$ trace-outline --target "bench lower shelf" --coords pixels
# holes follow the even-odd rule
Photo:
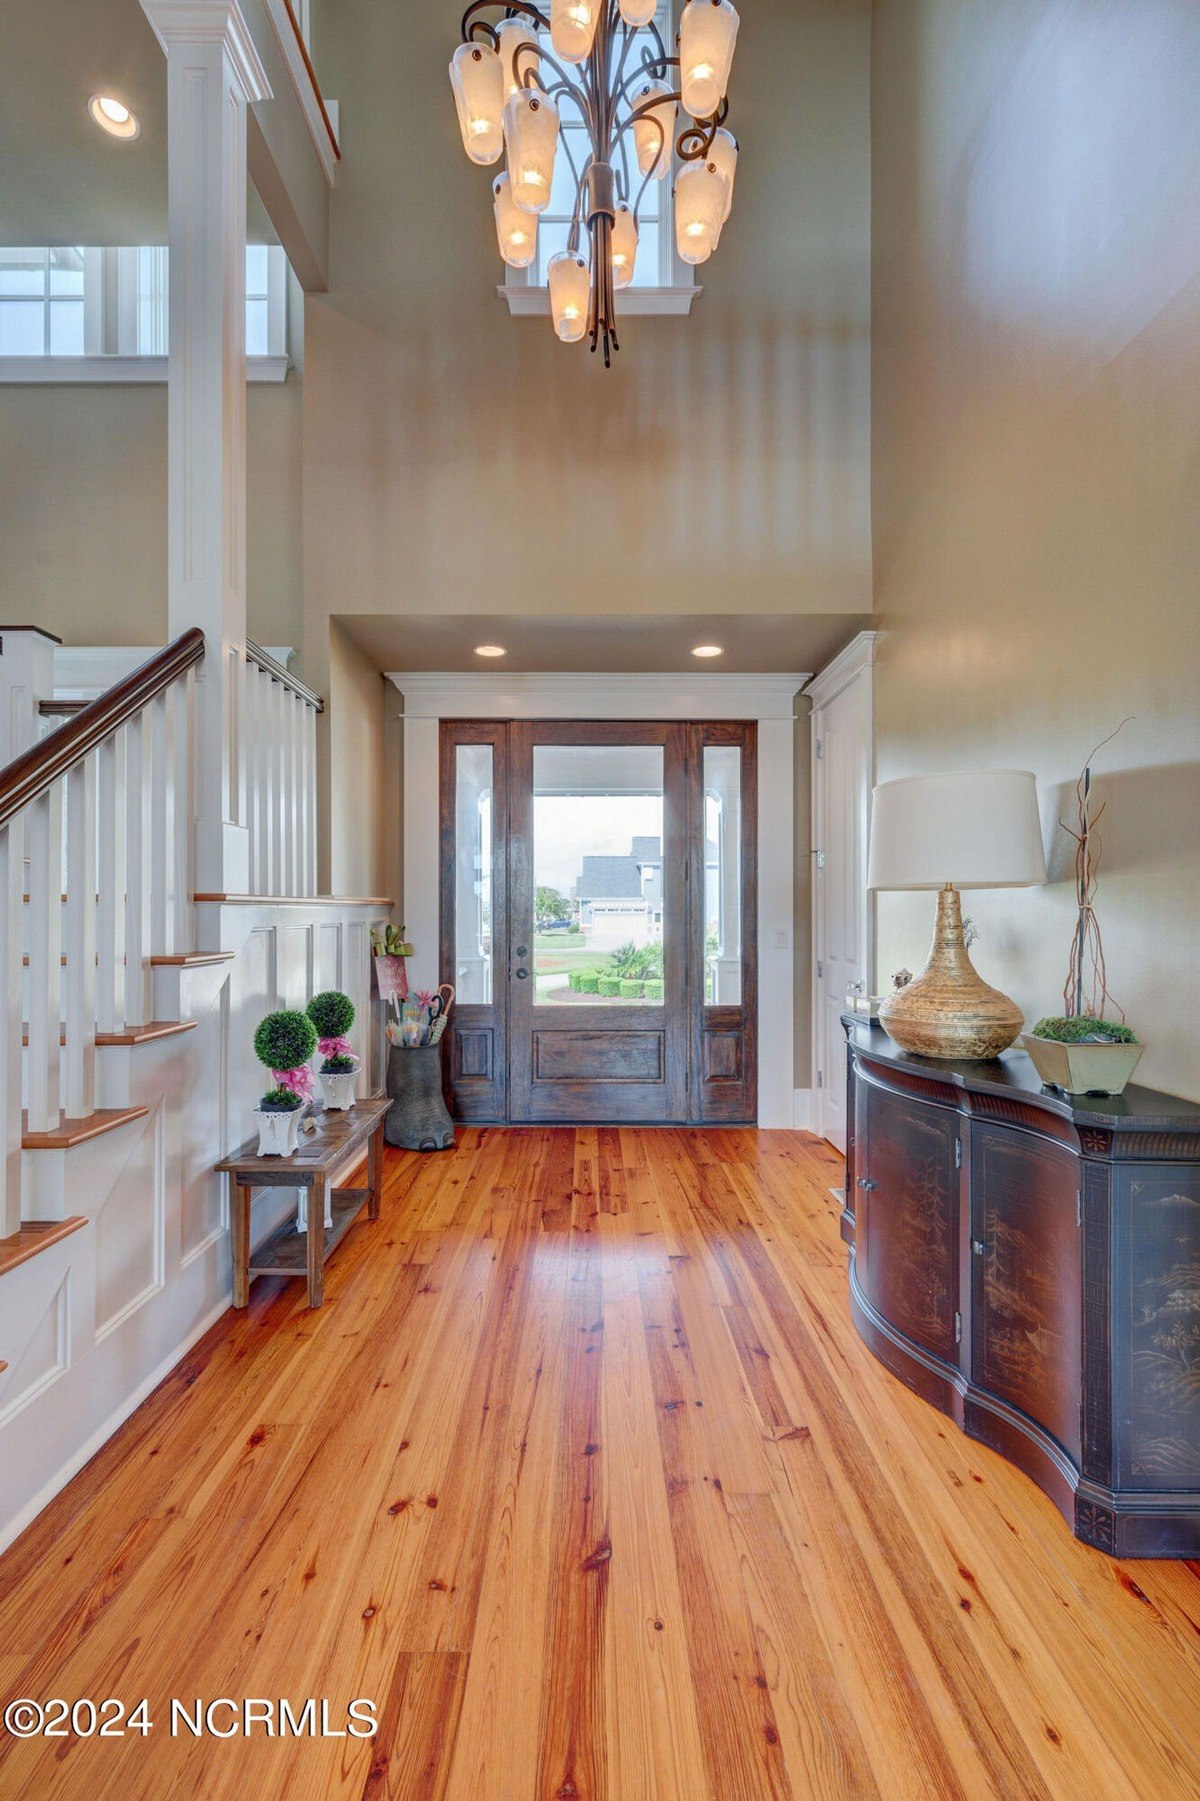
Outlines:
[[[294,1219],[284,1223],[252,1254],[248,1266],[249,1275],[266,1274],[306,1277],[308,1272],[307,1232],[297,1230]],[[327,1260],[370,1199],[370,1188],[333,1190],[331,1197],[332,1225],[324,1227],[323,1260]]]

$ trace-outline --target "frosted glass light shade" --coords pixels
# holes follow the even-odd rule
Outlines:
[[[522,20],[514,18],[502,22],[496,27],[499,42],[498,51],[502,69],[505,100],[523,84],[527,73],[540,69],[540,55],[530,53],[539,49],[536,36]],[[516,54],[528,45],[531,49],[521,54],[519,63],[515,64]]]
[[[587,331],[590,296],[590,273],[587,261],[581,255],[567,251],[552,257],[548,267],[548,280],[552,319],[557,336],[564,344],[581,341]]]
[[[510,176],[506,173],[497,177],[493,185],[494,199],[494,214],[500,253],[507,266],[517,269],[527,268],[534,262],[537,253],[538,215],[517,206],[512,196]]]
[[[642,174],[661,181],[670,170],[677,109],[670,89],[661,83],[651,83],[640,89],[634,96],[633,107],[635,111],[645,107],[650,108],[642,117],[634,119],[632,129],[638,165]]]
[[[727,182],[715,163],[689,163],[679,172],[675,187],[676,248],[682,261],[693,266],[706,262],[715,250],[724,218]]]
[[[617,290],[628,288],[633,281],[638,248],[638,230],[632,209],[625,203],[621,203],[617,209],[611,230],[611,252],[613,269],[614,285]]]
[[[550,11],[552,45],[554,50],[563,60],[575,63],[585,60],[591,51],[603,0],[552,0]]]
[[[654,18],[657,8],[657,0],[619,0],[620,12],[623,21],[632,28],[639,28],[648,25]]]
[[[1047,880],[1035,778],[1029,771],[979,770],[894,780],[877,786],[873,794],[867,887],[885,890],[938,889],[948,884],[967,889],[1040,885]]]
[[[740,19],[730,0],[688,0],[680,19],[680,54],[682,99],[685,110],[698,119],[712,118],[727,91]]]
[[[450,76],[464,149],[473,164],[488,165],[497,161],[504,147],[502,116],[504,104],[503,75],[499,55],[488,45],[465,43],[456,49],[450,65]]]
[[[519,90],[510,97],[503,109],[503,128],[508,150],[508,169],[515,204],[529,212],[542,213],[549,204],[558,139],[559,117],[553,103],[537,91]]]
[[[732,207],[734,185],[739,154],[739,148],[736,138],[723,126],[717,130],[709,150],[709,160],[714,163],[726,180],[726,195],[722,225],[728,220]]]

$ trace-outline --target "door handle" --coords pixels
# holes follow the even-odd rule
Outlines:
[[[529,971],[523,967],[519,967],[515,972],[517,979],[527,979]]]
[[[866,1192],[874,1191],[877,1187],[877,1182],[872,1179],[865,1177],[859,1177],[857,1180],[857,1186],[862,1190]]]
[[[525,958],[528,954],[528,947],[518,947],[516,951],[516,956],[521,959]]]

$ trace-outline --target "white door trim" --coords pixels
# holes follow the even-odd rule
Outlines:
[[[795,699],[807,678],[802,675],[509,675],[395,672],[388,675],[404,700],[404,904],[399,914],[416,949],[409,977],[419,987],[437,986],[439,915],[439,725],[442,718],[569,719],[755,719],[758,723],[758,942],[759,982],[758,1041],[759,1085],[758,1125],[765,1129],[792,1129],[795,1113],[794,1064],[794,952],[793,948]]]

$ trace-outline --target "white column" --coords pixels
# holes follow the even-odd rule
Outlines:
[[[202,892],[245,892],[248,887],[248,833],[242,816],[238,706],[239,674],[245,637],[245,320],[246,110],[249,103],[271,96],[265,73],[236,0],[141,0],[168,59],[169,326],[168,428],[168,630],[172,639],[195,624],[206,632],[206,658],[197,672],[194,879]]]
[[[39,701],[54,698],[53,649],[61,641],[38,628],[22,627],[18,628],[0,627],[0,765],[19,755],[38,739],[39,733]]]

